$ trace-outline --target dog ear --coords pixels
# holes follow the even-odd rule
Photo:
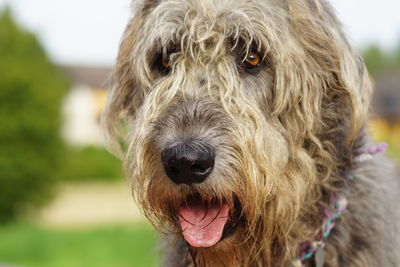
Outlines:
[[[345,125],[337,125],[337,127],[345,128],[346,143],[350,144],[357,138],[362,128],[364,128],[367,121],[372,87],[370,79],[362,58],[353,50],[349,44],[345,35],[342,30],[342,25],[334,13],[332,8],[326,1],[318,0],[298,0],[287,2],[289,9],[291,20],[291,27],[306,55],[309,64],[316,64],[323,74],[323,83],[326,88],[322,101],[322,106],[330,110],[321,110],[331,122],[335,121]]]
[[[139,106],[134,103],[141,100],[134,96],[138,93],[136,82],[134,79],[136,61],[137,61],[133,52],[133,48],[138,41],[138,33],[144,20],[143,17],[145,16],[149,9],[150,2],[158,2],[156,1],[146,1],[141,3],[143,5],[136,5],[135,10],[131,19],[126,28],[122,38],[116,62],[113,69],[110,79],[110,88],[105,109],[102,115],[102,122],[105,134],[106,141],[111,151],[115,153],[118,157],[123,155],[120,143],[123,143],[125,136],[123,132],[121,120],[124,114],[128,114],[133,112],[133,107]]]

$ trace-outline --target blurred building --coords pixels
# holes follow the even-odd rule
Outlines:
[[[387,141],[391,143],[392,148],[400,150],[400,70],[394,71],[383,74],[378,77],[375,82],[375,93],[372,102],[372,119],[370,122],[372,132],[376,140],[381,141]]]
[[[400,71],[395,71],[380,76],[376,81],[376,85],[375,94],[373,100],[373,111],[376,116],[383,118],[389,122],[387,123],[393,124],[400,123]]]
[[[71,89],[68,94],[65,100],[63,109],[64,119],[64,125],[62,130],[62,134],[68,144],[78,146],[84,146],[89,145],[102,146],[104,141],[100,123],[101,112],[105,104],[107,81],[111,72],[111,68],[103,67],[64,66],[60,66],[61,69],[69,79],[72,85]]]

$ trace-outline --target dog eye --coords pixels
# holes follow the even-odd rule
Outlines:
[[[169,73],[171,69],[172,59],[171,55],[174,54],[171,52],[166,52],[158,54],[158,55],[155,59],[153,67],[161,73],[159,74],[165,75],[169,74]]]
[[[166,70],[170,68],[170,55],[172,54],[167,53],[169,54],[166,54],[162,56],[161,57],[160,62],[162,67]]]
[[[262,59],[260,55],[255,52],[251,52],[249,53],[248,53],[245,59],[240,62],[241,67],[248,73],[251,74],[257,74],[260,66],[262,62]]]
[[[244,62],[246,68],[250,68],[248,69],[254,68],[259,66],[261,62],[261,58],[258,54],[254,52],[250,52],[247,56]]]

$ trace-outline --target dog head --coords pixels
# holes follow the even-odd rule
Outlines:
[[[133,194],[144,213],[157,229],[182,233],[199,260],[204,253],[215,253],[214,262],[252,261],[284,263],[296,253],[298,243],[314,234],[316,225],[320,218],[319,205],[328,199],[323,195],[338,186],[337,172],[350,164],[353,144],[365,123],[371,88],[363,62],[351,49],[331,8],[325,1],[315,0],[146,0],[135,3],[134,13],[123,37],[113,76],[113,83],[105,115],[105,122],[115,149],[122,148],[127,175],[132,182]],[[240,246],[243,255],[231,253]]]

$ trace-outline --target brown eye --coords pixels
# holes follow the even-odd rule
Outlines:
[[[258,54],[254,52],[250,52],[247,56],[245,60],[245,64],[247,68],[251,68],[258,67],[261,62],[261,58]]]
[[[161,58],[161,62],[160,62],[163,68],[165,69],[169,69],[170,67],[170,54],[165,54],[167,55],[163,55]]]
[[[260,67],[262,64],[262,57],[258,54],[255,52],[249,52],[246,57],[239,62],[240,67],[241,65],[242,70],[248,73],[249,74],[255,75],[259,73],[260,69]]]
[[[171,55],[174,53],[172,52],[165,52],[159,54],[155,61],[155,65],[154,65],[159,72],[163,75],[168,75],[171,70],[171,65],[172,61],[171,60]]]

